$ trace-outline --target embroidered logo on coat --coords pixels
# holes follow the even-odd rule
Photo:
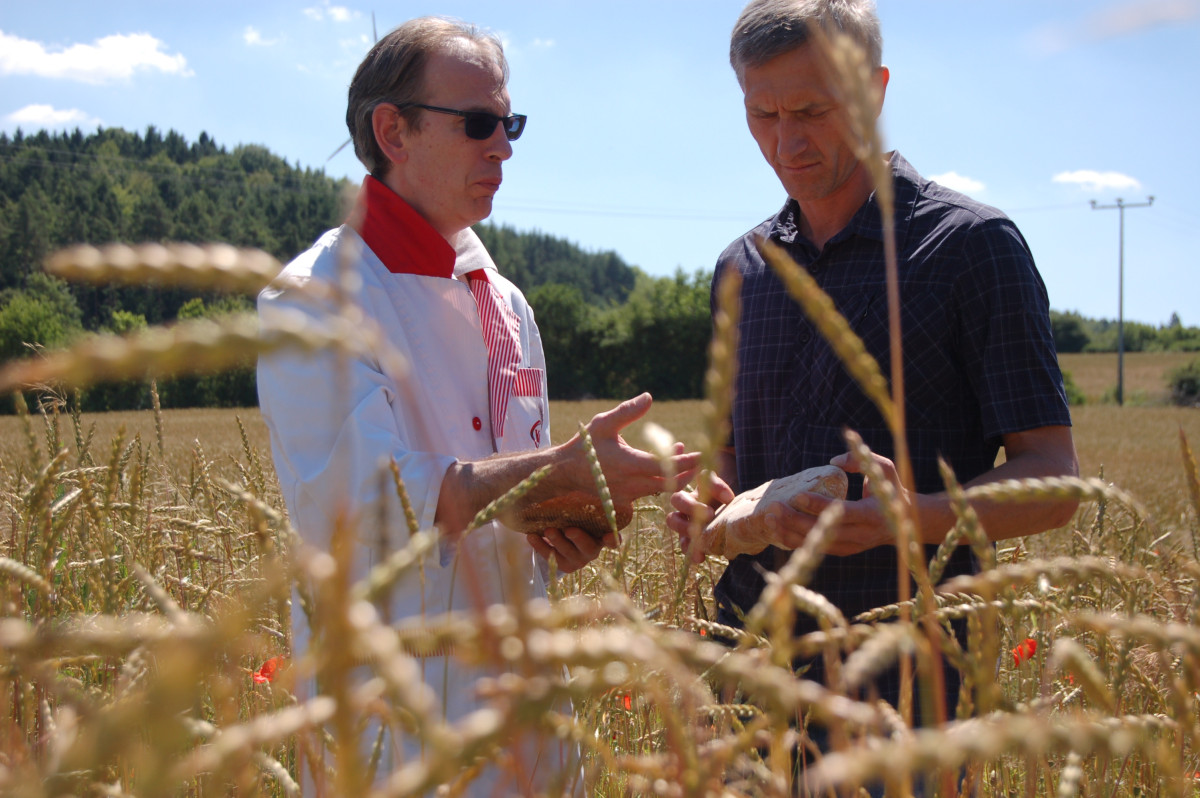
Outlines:
[[[530,436],[532,441],[534,442],[535,448],[540,448],[542,425],[542,420],[540,419],[534,423],[530,430]]]

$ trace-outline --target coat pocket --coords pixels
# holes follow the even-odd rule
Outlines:
[[[522,367],[517,369],[513,392],[513,396],[534,397],[541,397],[543,393],[543,369]]]
[[[506,450],[517,451],[533,448],[541,448],[543,444],[548,442],[548,429],[544,428],[546,413],[544,370],[539,368],[518,368],[509,404],[505,432]]]

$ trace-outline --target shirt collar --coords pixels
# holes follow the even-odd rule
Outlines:
[[[917,197],[920,177],[913,167],[896,150],[889,155],[889,164],[893,173],[894,196],[894,219],[897,241],[902,241]],[[852,217],[845,227],[830,239],[831,243],[841,241],[855,235],[883,241],[883,225],[874,190]],[[768,238],[792,245],[800,235],[798,229],[801,212],[798,202],[789,197],[769,227]]]
[[[350,223],[366,244],[380,259],[391,273],[449,278],[453,276],[456,256],[454,248],[409,204],[383,183],[368,175],[358,196],[357,206]]]

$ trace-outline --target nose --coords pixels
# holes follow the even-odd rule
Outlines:
[[[786,163],[804,154],[810,145],[809,131],[807,126],[803,121],[787,115],[782,115],[778,122],[777,145],[777,156],[781,161]]]
[[[500,161],[504,161],[508,159],[512,156],[513,152],[512,144],[507,138],[504,125],[501,123],[496,125],[491,135],[487,141],[487,154],[489,158]]]

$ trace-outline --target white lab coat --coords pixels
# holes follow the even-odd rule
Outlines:
[[[396,373],[385,357],[287,351],[262,357],[258,367],[260,406],[268,428],[280,486],[292,522],[307,543],[327,552],[337,513],[346,511],[358,532],[356,577],[406,542],[408,531],[387,464],[395,458],[421,530],[431,531],[443,476],[452,462],[549,446],[549,412],[541,340],[532,312],[520,291],[499,273],[473,230],[464,230],[456,247],[456,276],[481,267],[520,320],[521,369],[529,369],[518,382],[541,387],[536,396],[510,396],[502,440],[493,439],[487,384],[487,354],[475,301],[465,280],[390,272],[353,229],[346,226],[325,233],[311,249],[297,257],[258,299],[261,325],[287,325],[288,314],[302,314],[310,325],[326,325],[330,307],[289,286],[338,283],[339,258],[350,274],[353,302],[407,363],[407,374]],[[393,622],[546,596],[545,566],[522,536],[493,522],[460,540],[458,553],[443,540],[420,574],[399,581],[385,611]],[[461,666],[451,658],[429,657],[422,660],[426,681],[442,700],[447,720],[454,721],[479,707],[472,686],[485,672]],[[543,742],[527,768],[559,772],[567,748]],[[308,641],[303,618],[293,613],[298,650]],[[496,777],[476,781],[479,795],[495,795]],[[464,574],[463,556],[469,556],[472,567]],[[499,794],[522,794],[517,787]]]

